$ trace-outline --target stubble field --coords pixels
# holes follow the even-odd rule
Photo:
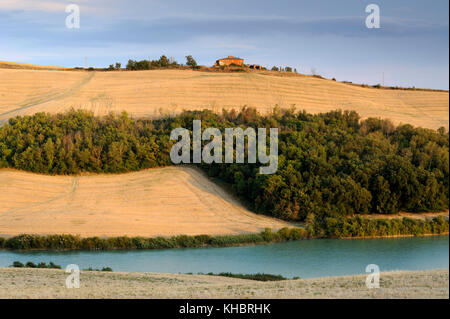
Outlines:
[[[186,70],[171,70],[96,72],[55,70],[7,69],[0,69],[0,123],[16,115],[32,114],[42,111],[53,113],[62,112],[72,107],[92,110],[97,116],[125,110],[134,117],[158,117],[165,115],[178,113],[185,109],[190,110],[207,108],[219,112],[223,109],[238,109],[245,105],[257,108],[261,113],[270,112],[274,106],[287,107],[294,105],[298,109],[304,109],[311,113],[315,113],[338,109],[357,111],[363,117],[381,117],[390,119],[396,123],[407,123],[417,126],[436,129],[442,126],[448,128],[449,104],[449,91],[393,90],[368,88],[307,76],[279,76],[270,72],[231,73],[205,72]]]
[[[262,231],[265,227],[278,229],[289,225],[289,223],[253,213],[246,209],[226,191],[207,178],[199,169],[188,167],[167,167],[117,175],[66,176],[48,176],[9,170],[0,170],[0,236],[11,236],[21,234],[77,234],[83,237],[94,236],[143,236],[148,237],[177,235],[181,234],[192,235],[206,234],[211,235],[254,233]]]
[[[365,283],[366,275],[344,276],[269,282],[262,282],[217,276],[151,273],[126,273],[80,272],[80,289],[67,289],[64,284],[68,274],[61,270],[2,268],[0,272],[0,298],[157,298],[192,298],[196,299],[213,298],[285,298],[289,299],[330,298],[344,299],[357,298],[449,298],[449,269],[420,271],[404,271],[386,272],[380,274],[380,289],[368,289]]]

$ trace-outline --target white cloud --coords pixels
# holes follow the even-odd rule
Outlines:
[[[64,3],[55,1],[44,1],[22,0],[2,0],[0,3],[0,10],[16,10],[35,11],[39,11],[52,12],[64,10],[66,6]]]
[[[53,13],[64,13],[67,5],[72,4],[78,4],[81,8],[82,12],[101,15],[117,11],[113,7],[112,0],[107,3],[102,1],[88,0],[49,0],[0,0],[0,11],[19,11],[30,12]]]

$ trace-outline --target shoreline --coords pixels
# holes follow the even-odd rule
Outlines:
[[[98,249],[84,249],[80,248],[52,249],[39,248],[19,249],[0,247],[0,251],[21,252],[33,251],[54,252],[84,251],[121,251],[128,250],[132,251],[137,250],[151,250],[174,249],[184,249],[189,248],[193,249],[210,248],[242,247],[261,245],[273,244],[306,240],[320,240],[325,239],[348,240],[380,239],[395,239],[421,237],[450,236],[449,231],[444,233],[434,234],[425,234],[415,235],[411,234],[397,235],[375,236],[344,237],[311,237],[292,240],[287,239],[283,240],[254,242],[245,242],[233,244],[219,245],[211,245],[205,244],[200,246],[190,247],[184,247],[180,246],[172,247],[146,248],[120,248]],[[247,235],[259,235],[262,233],[255,233],[253,234],[244,234]],[[0,237],[0,245],[3,238]],[[57,236],[65,236],[63,235],[54,235]],[[238,235],[229,235],[232,236],[240,236]],[[199,235],[202,236],[209,236],[207,235]],[[132,239],[132,236],[127,238]],[[169,237],[164,239],[170,239]],[[105,238],[106,241],[108,238]]]
[[[328,239],[356,239],[354,240],[363,239],[380,239],[387,238],[385,239],[394,238],[399,238],[418,237],[423,237],[442,236],[449,236],[450,232],[444,232],[446,233],[435,234],[429,233],[431,234],[412,235],[414,234],[395,235],[377,236],[370,236],[350,237],[330,238]]]
[[[137,273],[80,271],[80,289],[66,289],[65,284],[67,274],[64,270],[42,269],[0,268],[0,298],[44,299],[53,298],[59,299],[72,298],[107,299],[113,298],[118,299],[136,298],[193,299],[221,298],[232,299],[248,299],[283,298],[288,299],[331,298],[336,299],[371,298],[412,298],[416,299],[435,298],[449,298],[449,269],[410,271],[392,271],[380,273],[380,289],[368,289],[365,283],[367,275],[356,275],[327,277],[264,282],[244,279],[205,275],[150,273]]]

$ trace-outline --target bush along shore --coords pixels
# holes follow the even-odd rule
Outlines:
[[[270,229],[266,229],[258,234],[225,235],[220,236],[200,235],[194,236],[180,235],[167,238],[163,237],[150,238],[125,236],[105,238],[93,237],[84,238],[74,235],[20,235],[6,239],[0,237],[0,248],[15,250],[102,250],[129,249],[158,249],[181,248],[220,247],[270,243],[317,238],[351,238],[430,235],[449,234],[449,222],[441,216],[423,221],[409,218],[397,219],[371,219],[358,217],[348,218],[339,217],[335,218],[328,217],[321,220],[315,220],[304,228],[300,227],[290,228],[284,228],[274,232]]]
[[[237,274],[228,272],[224,272],[216,274],[211,272],[206,274],[207,275],[212,276],[217,276],[234,278],[243,279],[266,282],[267,281],[279,281],[290,280],[280,275],[268,274],[264,273],[248,274]],[[198,275],[206,275],[202,273],[201,273],[198,273]],[[299,279],[299,277],[295,277],[292,279]]]
[[[44,262],[41,262],[37,264],[33,262],[29,261],[24,264],[22,262],[18,261],[14,261],[12,265],[8,266],[14,268],[33,268],[54,269],[61,269],[61,265],[57,265],[52,262],[51,261],[48,265]],[[83,271],[98,271],[107,272],[111,272],[114,270],[110,267],[104,267],[101,269],[94,269],[90,267],[86,269],[83,269]]]
[[[37,264],[34,263],[30,261],[26,262],[26,264],[24,264],[19,261],[14,261],[12,265],[10,265],[10,267],[17,268],[35,268],[54,269],[61,269],[61,265],[57,265],[52,262],[51,261],[48,265],[44,262],[41,262]]]

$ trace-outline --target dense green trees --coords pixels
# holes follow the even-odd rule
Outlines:
[[[404,125],[395,128],[389,120],[371,119],[360,121],[356,112],[331,112],[315,116],[304,112],[296,113],[291,110],[283,111],[275,110],[271,116],[261,117],[245,108],[240,114],[224,113],[223,118],[236,125],[259,127],[280,127],[279,165],[277,173],[273,175],[258,175],[257,165],[223,164],[203,166],[211,176],[216,176],[232,184],[240,195],[253,204],[256,211],[273,215],[285,219],[304,220],[309,212],[321,216],[346,216],[361,213],[396,213],[401,210],[417,212],[421,211],[440,210],[448,208],[449,137],[445,130],[436,131]]]
[[[157,60],[144,60],[138,61],[130,59],[129,59],[127,64],[126,67],[127,70],[149,70],[153,69],[162,68],[175,67],[180,65],[175,61],[172,61],[168,59],[165,55],[163,55]]]
[[[439,234],[448,233],[449,229],[449,222],[442,217],[438,217],[430,220],[424,221],[409,218],[397,219],[371,219],[358,217],[351,218],[342,218],[326,217],[321,220],[316,222],[311,228],[309,232],[311,236],[336,238],[353,237],[375,237],[394,236],[411,235],[418,236],[428,234]]]
[[[126,113],[99,118],[82,111],[71,111],[65,114],[53,115],[41,113],[30,116],[13,118],[0,129],[0,167],[8,167],[48,174],[77,174],[81,172],[124,172],[159,166],[171,165],[169,154],[174,141],[169,140],[170,131],[177,127],[192,129],[192,120],[201,118],[203,127],[217,127],[223,131],[227,127],[279,127],[279,160],[278,171],[272,175],[259,175],[259,164],[200,164],[209,175],[229,183],[238,195],[249,203],[258,212],[289,220],[296,220],[332,218],[370,213],[392,214],[402,210],[416,212],[448,209],[449,197],[449,134],[445,129],[433,130],[403,125],[396,127],[388,120],[372,118],[361,121],[357,113],[337,111],[317,115],[275,108],[269,116],[260,116],[255,109],[243,108],[241,112],[225,111],[221,115],[208,111],[186,111],[178,116],[156,120],[144,119],[131,120]]]
[[[124,113],[118,116],[112,115],[99,119],[88,113],[71,111],[67,114],[52,116],[43,113],[39,113],[31,117],[26,117],[9,120],[9,125],[3,126],[0,130],[0,167],[11,167],[36,172],[52,174],[75,174],[83,171],[92,172],[123,172],[165,165],[169,164],[169,137],[166,133],[167,127],[162,131],[150,121],[144,121],[134,122]]]
[[[189,66],[193,69],[199,68],[198,67],[196,60],[191,56],[193,55],[189,55],[187,56],[186,57],[186,65]]]

